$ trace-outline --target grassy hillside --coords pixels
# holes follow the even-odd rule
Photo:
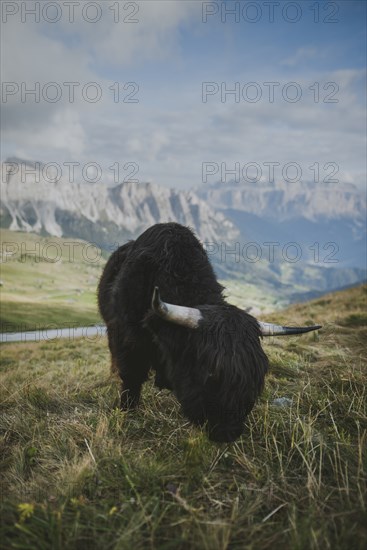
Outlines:
[[[263,396],[248,419],[244,436],[232,445],[211,444],[201,431],[190,426],[181,415],[175,398],[169,392],[156,390],[150,381],[145,385],[141,407],[135,413],[122,413],[116,407],[118,400],[118,386],[110,376],[106,338],[38,343],[6,344],[2,346],[1,390],[1,523],[0,544],[2,548],[43,549],[208,549],[365,549],[367,544],[366,517],[366,442],[367,438],[366,359],[367,323],[365,311],[367,291],[365,286],[334,294],[273,314],[273,320],[291,323],[320,322],[325,326],[319,333],[289,338],[271,338],[263,343],[272,365]],[[274,399],[287,397],[286,406],[277,406]]]
[[[96,304],[96,287],[104,261],[100,250],[83,241],[53,237],[43,237],[33,234],[1,230],[1,275],[2,285],[0,289],[1,305],[0,332],[37,329],[48,327],[58,327],[74,325],[89,325],[99,320]]]

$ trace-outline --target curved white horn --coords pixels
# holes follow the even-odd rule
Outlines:
[[[152,308],[154,312],[162,318],[170,322],[190,328],[198,328],[200,320],[203,318],[200,309],[170,304],[163,302],[160,297],[159,288],[155,286],[152,299]]]
[[[300,334],[320,329],[323,326],[319,325],[316,325],[304,327],[290,327],[282,326],[264,322],[258,321],[261,330],[261,334],[264,336],[290,335]]]

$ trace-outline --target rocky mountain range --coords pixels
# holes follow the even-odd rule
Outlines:
[[[366,218],[366,197],[357,187],[351,184],[300,181],[292,183],[281,181],[271,183],[265,182],[218,183],[211,185],[206,185],[196,188],[198,195],[212,206],[224,210],[228,209],[241,211],[271,220],[282,222],[300,218],[315,222],[327,219],[342,219],[351,218],[357,223],[364,223]]]
[[[211,207],[216,208],[231,220],[239,230],[242,240],[262,242],[272,241],[279,242],[280,246],[293,241],[302,247],[303,259],[315,263],[316,247],[321,254],[321,261],[325,258],[324,267],[344,267],[366,269],[366,195],[355,186],[350,184],[334,184],[307,182],[286,183],[282,181],[274,183],[238,183],[227,184],[219,183],[209,186],[202,186],[196,189],[198,196],[207,202]]]
[[[138,235],[148,227],[156,223],[175,221],[193,228],[203,241],[229,242],[238,237],[239,232],[235,225],[222,214],[211,207],[192,191],[185,192],[163,187],[149,183],[121,183],[112,187],[99,183],[92,184],[71,182],[64,178],[53,181],[43,176],[41,164],[35,177],[30,171],[14,169],[15,164],[12,158],[12,163],[6,162],[1,165],[1,199],[0,214],[2,226],[14,230],[29,231],[57,236],[74,237],[91,241],[108,250],[114,247],[116,243],[121,243]],[[34,167],[35,163],[28,163],[30,168]],[[24,163],[17,162],[23,169]]]
[[[353,186],[330,187],[326,184],[295,183],[251,184],[218,184],[200,187],[190,191],[180,191],[149,183],[122,183],[112,186],[100,183],[71,182],[64,178],[44,179],[41,162],[38,177],[31,173],[36,163],[12,158],[1,165],[0,225],[9,229],[63,237],[83,239],[97,244],[109,252],[130,238],[134,238],[152,224],[173,221],[190,226],[207,246],[209,255],[220,278],[240,280],[267,290],[279,292],[292,299],[357,283],[365,278],[366,257],[365,244],[365,222],[366,208],[363,194]],[[277,242],[274,257],[270,257],[269,242]],[[292,260],[297,247],[302,252],[297,261]],[[16,166],[28,166],[29,170],[15,170]],[[250,249],[248,243],[255,243]]]

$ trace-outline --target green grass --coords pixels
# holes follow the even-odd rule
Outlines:
[[[367,546],[366,517],[366,449],[367,433],[366,356],[367,326],[345,320],[363,315],[366,302],[366,287],[358,287],[273,314],[273,321],[299,323],[308,321],[324,323],[324,330],[299,337],[266,339],[264,345],[272,366],[263,395],[247,420],[245,434],[231,446],[211,443],[202,431],[189,425],[181,415],[175,398],[167,391],[158,391],[150,381],[145,385],[140,409],[131,414],[118,411],[118,383],[109,375],[109,358],[105,338],[3,345],[0,391],[1,413],[1,523],[0,544],[3,549],[153,549],[334,549],[362,550]],[[271,403],[277,396],[292,399],[292,406],[278,407]]]
[[[222,280],[221,283],[225,288],[225,295],[229,303],[236,305],[241,308],[246,309],[250,307],[256,312],[270,312],[284,307],[289,304],[289,299],[285,297],[281,298],[275,292],[265,291],[260,287],[252,283],[245,283],[245,282],[231,279],[233,280]]]
[[[1,275],[2,285],[0,289],[1,303],[0,332],[41,329],[41,328],[83,325],[90,325],[100,320],[96,302],[96,288],[104,262],[100,250],[83,241],[53,237],[43,237],[33,234],[1,230]]]

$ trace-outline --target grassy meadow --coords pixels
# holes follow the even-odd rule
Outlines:
[[[0,548],[72,550],[84,548],[109,550],[126,549],[191,549],[195,550],[254,549],[333,549],[364,550],[367,546],[366,483],[367,397],[366,392],[367,286],[360,286],[277,312],[263,320],[292,323],[316,322],[324,325],[321,331],[298,337],[265,339],[263,344],[272,364],[264,392],[246,423],[245,435],[231,445],[210,443],[201,430],[190,426],[182,416],[175,398],[167,391],[157,391],[151,380],[145,385],[140,409],[126,414],[118,410],[118,384],[109,373],[109,356],[105,337],[1,345],[1,432],[1,519]],[[274,399],[286,397],[285,406],[278,406]],[[45,273],[42,294],[50,283]]]
[[[100,320],[96,303],[96,287],[105,261],[100,250],[93,245],[76,239],[68,239],[53,237],[43,237],[35,234],[12,231],[1,229],[0,293],[1,301],[0,332],[9,332],[47,328],[60,328],[66,326],[87,326]]]

